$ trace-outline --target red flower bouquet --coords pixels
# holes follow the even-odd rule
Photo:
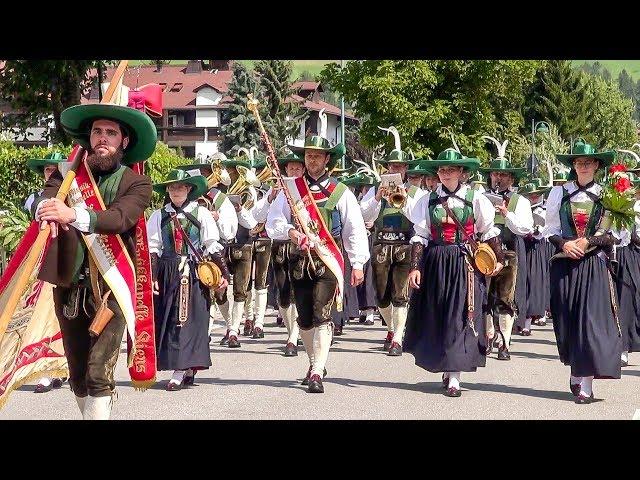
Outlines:
[[[602,197],[602,205],[608,212],[607,216],[611,222],[611,226],[619,230],[623,228],[629,229],[634,225],[635,219],[634,207],[636,191],[633,187],[626,170],[625,164],[616,164],[611,166],[608,170],[609,174],[604,186]]]

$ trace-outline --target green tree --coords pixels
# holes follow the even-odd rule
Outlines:
[[[262,119],[276,153],[287,143],[291,142],[299,135],[300,125],[307,118],[308,114],[298,103],[290,101],[290,97],[298,92],[292,86],[292,61],[262,60],[255,63],[254,72],[264,92],[264,99],[258,99],[264,101],[265,117]]]
[[[221,132],[223,136],[222,151],[226,152],[227,156],[236,154],[239,148],[243,147],[248,148],[255,146],[261,149],[261,141],[256,120],[253,114],[247,109],[247,96],[250,92],[258,100],[264,98],[263,89],[251,72],[240,61],[233,64],[233,77],[229,85],[228,95],[232,98],[232,102],[222,115]],[[262,118],[265,118],[265,103],[261,102],[259,109]]]
[[[589,79],[593,77],[573,69],[570,61],[562,60],[553,60],[548,62],[538,71],[536,81],[531,88],[528,114],[526,118],[529,123],[532,117],[538,120],[545,120],[557,126],[561,136],[565,138],[584,134],[589,124],[590,113],[594,106],[593,101],[589,101],[588,92]]]
[[[617,80],[618,87],[621,92],[628,98],[635,100],[635,84],[630,76],[624,68],[620,73]]]
[[[454,133],[463,153],[489,158],[481,136],[487,134],[518,132],[523,125],[522,109],[525,101],[525,92],[533,81],[539,61],[470,61],[436,60],[418,61],[372,60],[372,61],[348,61],[342,70],[338,64],[328,64],[321,73],[321,81],[335,92],[344,95],[346,101],[353,105],[355,113],[362,121],[360,133],[363,145],[373,148],[383,142],[390,151],[394,140],[376,127],[393,125],[399,130],[404,150],[412,149],[416,155],[433,154],[451,146],[450,132]]]
[[[589,119],[585,129],[581,134],[589,141],[597,145],[601,148],[613,148],[628,147],[637,142],[638,138],[636,126],[633,116],[635,112],[633,101],[625,96],[614,82],[605,80],[599,77],[589,77],[586,102],[591,106]]]
[[[0,72],[0,98],[9,102],[13,108],[24,113],[18,117],[6,116],[2,118],[2,126],[24,133],[28,127],[40,125],[47,116],[52,114],[55,127],[49,134],[50,139],[55,143],[71,144],[71,140],[63,130],[60,121],[60,113],[68,107],[79,104],[82,95],[88,92],[97,79],[95,71],[101,61],[103,65],[111,62],[96,60],[49,60],[45,61],[29,60],[7,60]]]

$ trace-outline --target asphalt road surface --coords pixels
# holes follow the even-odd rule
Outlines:
[[[217,345],[225,329],[217,322],[211,349],[213,367],[196,375],[196,385],[173,393],[164,390],[172,372],[159,372],[157,384],[145,392],[134,391],[126,369],[126,343],[122,348],[116,371],[118,397],[112,410],[112,419],[463,419],[632,419],[640,407],[640,353],[632,353],[620,380],[594,380],[594,395],[598,401],[590,405],[576,405],[569,391],[569,368],[559,362],[551,323],[544,327],[533,327],[533,335],[529,337],[514,335],[511,350],[511,361],[497,361],[495,353],[487,359],[487,366],[474,373],[462,373],[462,398],[447,398],[440,387],[442,375],[430,373],[416,366],[410,354],[390,358],[381,349],[386,330],[378,321],[374,326],[351,324],[344,327],[344,335],[336,338],[329,357],[324,394],[309,394],[300,383],[308,368],[308,359],[301,345],[298,357],[283,357],[287,329],[275,326],[275,316],[268,316],[264,339],[240,338],[242,348],[230,349]],[[68,385],[44,394],[34,394],[33,385],[25,385],[13,392],[0,415],[0,419],[79,419],[80,415]]]

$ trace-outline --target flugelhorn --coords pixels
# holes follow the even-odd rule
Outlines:
[[[221,183],[226,186],[229,186],[231,183],[231,179],[228,172],[222,166],[222,161],[227,160],[227,158],[222,152],[218,152],[211,156],[210,159],[212,173],[207,177],[207,184],[209,189],[212,188]]]

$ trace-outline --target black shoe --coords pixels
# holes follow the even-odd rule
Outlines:
[[[361,315],[360,314],[358,323],[362,324],[365,323],[366,319],[366,315]]]
[[[580,383],[576,384],[572,384],[570,380],[570,390],[573,395],[577,397],[579,395],[580,389]]]
[[[254,322],[254,321],[249,320],[245,320],[243,334],[245,336],[251,336],[253,332]]]
[[[579,393],[575,401],[576,404],[589,404],[593,402],[594,398],[593,393],[588,397],[580,393]]]
[[[252,338],[255,339],[264,338],[264,334],[263,330],[259,327],[257,327],[253,329],[253,333]]]
[[[52,383],[48,384],[50,385],[45,386],[41,384],[37,384],[35,388],[34,389],[34,393],[46,393],[52,390]]]
[[[389,356],[401,356],[402,354],[402,347],[399,343],[395,342],[392,342],[392,343],[389,350],[387,354]]]
[[[62,387],[64,380],[60,378],[54,378],[51,385],[54,389],[58,389]]]
[[[288,342],[285,348],[284,355],[284,356],[289,357],[296,356],[298,355],[297,350],[297,346],[290,342]]]
[[[444,374],[443,372],[442,379],[442,383],[441,388],[446,390],[447,388],[448,390],[449,379],[448,375],[447,377],[445,372]]]
[[[520,335],[523,336],[531,336],[531,331],[528,329],[523,329],[520,331]]]
[[[444,392],[445,396],[450,397],[459,397],[461,396],[461,392],[460,389],[454,387],[450,387]]]
[[[390,349],[392,342],[393,336],[393,332],[387,332],[387,335],[383,345],[383,350],[387,351]]]
[[[322,380],[319,375],[315,374],[310,377],[308,385],[308,392],[311,393],[324,393],[324,389],[323,387]]]
[[[225,334],[219,343],[220,346],[224,346],[228,345],[229,341],[229,335],[230,331],[228,329]]]
[[[228,348],[239,348],[241,345],[238,339],[235,335],[231,335],[229,338],[228,343]]]
[[[511,359],[510,354],[507,347],[502,347],[498,349],[498,353],[497,358],[499,360],[509,360]]]
[[[280,327],[284,327],[284,325],[283,318],[280,316],[278,316],[276,321],[276,325]]]
[[[343,327],[341,326],[336,326],[334,327],[333,336],[342,336],[343,334]]]
[[[305,386],[309,384],[310,375],[311,369],[311,367],[310,367],[305,378],[301,383],[301,385],[305,385]],[[326,367],[323,371],[323,378],[326,377],[327,373]]]
[[[374,325],[374,321],[372,320],[365,320],[364,322],[364,326],[365,325],[369,326]]]
[[[184,384],[184,378],[182,382],[183,383],[177,384],[175,383],[170,381],[167,383],[166,388],[167,391],[177,391],[181,390]]]
[[[183,386],[193,386],[195,381],[195,371],[192,376],[185,376],[183,383]]]

